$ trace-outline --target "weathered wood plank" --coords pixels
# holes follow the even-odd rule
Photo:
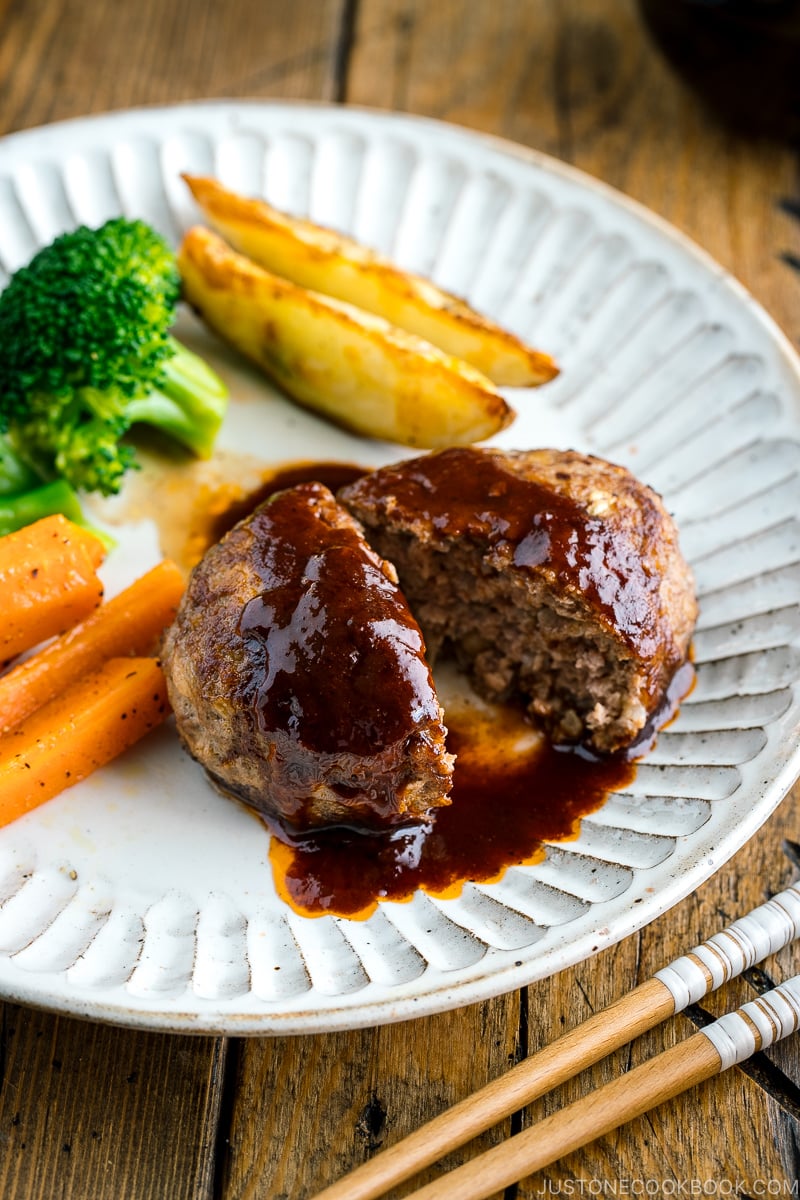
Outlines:
[[[94,112],[200,98],[269,97],[337,99],[340,56],[339,39],[345,0],[300,0],[287,5],[256,4],[246,0],[226,0],[224,5],[180,0],[165,5],[157,0],[83,3],[79,0],[10,0],[0,8],[0,133]]]
[[[511,995],[453,1013],[345,1034],[240,1043],[238,1071],[225,1141],[225,1161],[221,1176],[225,1200],[301,1200],[356,1166],[382,1145],[398,1140],[442,1109],[510,1066],[518,1049],[519,996]],[[509,1132],[508,1123],[475,1142],[483,1150]],[[402,1195],[407,1187],[390,1194]]]
[[[225,1039],[179,1037],[135,1032],[64,1018],[5,1004],[0,1039],[0,1195],[17,1200],[113,1200],[161,1196],[176,1200],[212,1200],[217,1120],[221,1100],[226,1046]]]

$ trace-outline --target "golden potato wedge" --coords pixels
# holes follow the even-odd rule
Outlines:
[[[550,357],[527,346],[518,338],[424,278],[406,272],[356,242],[310,222],[283,214],[262,200],[242,198],[208,177],[183,176],[206,219],[233,247],[268,270],[299,285],[346,302],[381,317],[474,366],[499,386],[537,386],[557,376],[558,368]]]
[[[177,254],[185,297],[211,328],[264,370],[283,390],[300,403],[361,434],[420,448],[437,448],[483,440],[508,424],[515,414],[491,383],[471,366],[449,356],[420,339],[350,305],[309,291],[270,273],[228,246],[217,234],[199,226],[188,231]]]

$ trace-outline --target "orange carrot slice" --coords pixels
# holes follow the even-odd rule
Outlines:
[[[145,655],[156,652],[162,631],[174,618],[184,587],[184,579],[178,567],[170,560],[163,561],[61,636],[0,677],[0,733],[6,733],[83,675],[96,670],[109,658],[130,655]]]
[[[102,668],[77,682],[35,712],[30,719],[0,739],[0,825],[8,824],[81,780],[123,752],[167,718],[170,711],[163,671],[157,658],[111,658]]]
[[[84,618],[102,602],[103,588],[96,571],[106,553],[103,542],[57,513],[0,538],[0,593],[2,609],[0,624],[0,665],[46,639],[67,629]]]

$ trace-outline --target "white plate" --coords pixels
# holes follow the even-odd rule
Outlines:
[[[59,1011],[140,1027],[205,1032],[276,1034],[351,1028],[425,1014],[499,994],[572,965],[648,923],[706,879],[755,832],[783,797],[798,771],[800,370],[789,344],[741,287],[675,231],[604,185],[523,148],[425,120],[346,109],[283,104],[210,103],[115,114],[18,134],[0,143],[0,261],[11,271],[60,230],[120,213],[144,217],[174,239],[194,215],[178,172],[213,172],[229,184],[348,232],[456,292],[557,356],[564,371],[556,384],[515,398],[520,415],[498,445],[577,447],[625,463],[666,497],[698,579],[701,613],[696,640],[697,686],[630,786],[582,823],[579,840],[551,847],[542,864],[509,870],[498,884],[465,887],[459,900],[386,903],[367,921],[298,918],[275,898],[262,828],[242,808],[215,795],[166,729],[144,746],[0,833],[0,995]],[[359,441],[294,408],[220,351],[235,397],[219,444],[277,461],[312,456],[378,464],[399,456],[398,448]],[[109,565],[109,586],[118,587],[158,556],[151,527],[128,527]]]

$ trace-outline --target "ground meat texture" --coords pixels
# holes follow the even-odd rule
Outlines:
[[[166,635],[162,655],[180,738],[219,788],[297,831],[338,824],[378,830],[421,819],[449,800],[453,759],[445,750],[445,731],[420,629],[398,587],[394,568],[368,547],[358,526],[322,484],[306,483],[276,494],[211,548],[193,572],[175,621]]]
[[[691,573],[680,553],[675,526],[659,497],[622,467],[569,450],[504,451],[474,448],[453,448],[377,470],[341,490],[338,498],[360,520],[373,547],[396,565],[403,590],[423,630],[432,661],[449,646],[479,692],[493,700],[519,698],[556,743],[581,743],[604,754],[631,747],[661,704],[675,672],[686,660],[697,611]]]

